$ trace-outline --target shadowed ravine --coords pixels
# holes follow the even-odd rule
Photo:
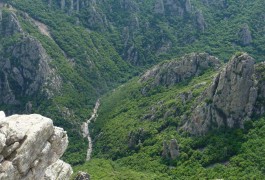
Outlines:
[[[84,122],[81,127],[83,137],[85,138],[86,137],[88,141],[88,145],[87,154],[86,161],[89,161],[91,157],[92,149],[92,139],[89,132],[89,125],[91,121],[96,120],[97,116],[97,112],[100,105],[100,100],[98,99],[93,110],[93,112],[91,116],[87,121],[88,122]]]

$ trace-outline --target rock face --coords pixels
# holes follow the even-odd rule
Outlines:
[[[6,13],[8,14],[4,13],[1,12],[0,29],[0,34],[4,36],[10,36],[16,33],[21,33],[22,31],[22,27],[21,27],[17,18],[14,12]]]
[[[43,179],[48,166],[52,165],[53,171],[57,173],[54,177],[59,177],[63,174],[71,175],[72,171],[71,167],[58,159],[62,156],[68,145],[68,138],[66,132],[62,128],[54,127],[52,120],[36,114],[28,115],[15,115],[8,117],[4,117],[1,111],[0,128],[0,155],[1,159],[0,170],[0,179],[12,180],[25,179]],[[64,176],[67,180],[69,177]],[[64,171],[57,171],[63,169]],[[56,178],[49,178],[52,179]]]
[[[154,7],[154,13],[157,14],[163,15],[178,16],[183,17],[185,13],[191,13],[192,11],[192,6],[190,0],[156,0]]]
[[[246,24],[245,23],[239,32],[238,36],[239,36],[240,41],[242,44],[242,45],[246,46],[250,44],[251,44],[252,40],[252,36],[249,26]]]
[[[215,78],[212,84],[202,95],[200,100],[200,104],[194,109],[192,114],[190,123],[186,124],[186,128],[193,134],[203,134],[212,128],[218,128],[223,126],[231,128],[236,127],[243,127],[244,122],[250,118],[253,115],[258,94],[257,80],[255,76],[254,63],[255,63],[254,59],[247,54],[243,53],[235,56],[227,65]]]
[[[164,8],[164,4],[163,0],[156,0],[155,7],[154,8],[154,12],[157,14],[164,14],[165,10]]]
[[[183,57],[178,61],[172,61],[163,63],[156,66],[150,70],[145,73],[140,79],[140,83],[145,83],[150,82],[150,86],[143,88],[143,93],[154,87],[161,85],[164,86],[168,86],[173,85],[188,79],[194,76],[198,76],[206,70],[210,68],[218,69],[221,65],[218,59],[205,53],[193,53]]]
[[[61,79],[55,69],[50,66],[51,58],[49,57],[39,41],[32,37],[24,34],[22,30],[15,14],[11,12],[5,13],[3,23],[0,22],[1,34],[5,37],[11,36],[16,34],[22,36],[16,42],[4,47],[0,49],[0,95],[1,93],[0,102],[1,104],[22,106],[25,107],[25,104],[22,104],[21,97],[30,97],[34,96],[37,92],[42,92],[42,95],[48,98],[52,97],[54,93],[60,89],[61,85]]]
[[[73,173],[72,169],[70,165],[66,163],[61,160],[57,160],[57,161],[48,167],[45,172],[44,179],[47,180],[63,180],[70,179],[71,174]]]
[[[179,147],[176,139],[171,139],[169,144],[169,146],[165,140],[163,143],[163,148],[162,157],[167,158],[169,158],[173,160],[177,158],[179,155]]]
[[[148,135],[144,129],[142,128],[138,129],[138,130],[134,132],[130,132],[128,136],[128,148],[131,149],[137,148],[136,147],[136,146],[143,142],[144,142],[145,139]]]
[[[90,175],[84,172],[79,171],[75,179],[76,180],[90,180]]]
[[[257,64],[255,67],[255,75],[257,79],[258,83],[257,88],[258,86],[258,96],[255,107],[255,115],[259,116],[264,114],[265,112],[265,62],[264,62]]]
[[[197,28],[201,31],[204,32],[206,27],[206,23],[204,17],[202,13],[202,11],[197,11],[195,15],[196,17]]]

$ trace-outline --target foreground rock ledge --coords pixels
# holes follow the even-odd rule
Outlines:
[[[58,159],[63,155],[63,154],[67,147],[68,143],[68,138],[66,133],[62,128],[54,127],[51,119],[36,114],[28,115],[14,115],[6,118],[4,113],[0,111],[0,180],[25,180],[44,179],[49,180],[62,179],[66,180],[69,179],[72,173],[72,169],[70,165]]]

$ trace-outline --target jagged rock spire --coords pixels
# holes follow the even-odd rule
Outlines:
[[[255,75],[254,66],[255,60],[247,54],[243,53],[244,54],[239,54],[233,57],[223,70],[216,76],[213,82],[209,88],[202,94],[201,99],[199,99],[198,104],[194,110],[189,122],[184,126],[190,133],[195,134],[203,134],[212,128],[227,127],[231,128],[236,127],[243,127],[245,120],[249,119],[252,115],[258,94],[258,90]]]

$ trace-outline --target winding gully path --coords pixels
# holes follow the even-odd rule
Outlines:
[[[92,143],[92,139],[89,132],[89,125],[93,120],[95,121],[97,117],[97,112],[100,105],[100,100],[98,99],[93,110],[93,112],[91,116],[87,121],[88,122],[84,122],[81,127],[83,137],[86,138],[87,138],[88,142],[88,146],[87,153],[86,161],[89,161],[91,158],[92,150],[93,146]]]

